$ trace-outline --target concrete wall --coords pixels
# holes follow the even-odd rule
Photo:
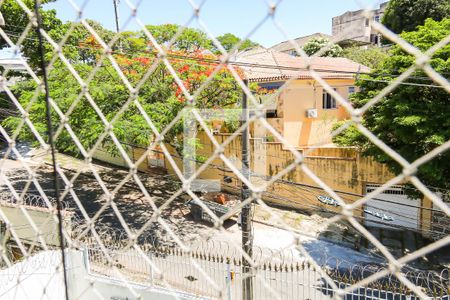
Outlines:
[[[361,11],[351,12],[347,12],[342,15],[332,18],[332,32],[333,36],[339,36],[341,40],[351,39],[362,42],[369,43],[370,41],[370,29],[362,10]]]
[[[59,300],[65,298],[65,292],[63,276],[61,269],[61,255],[60,251],[42,251],[14,265],[10,268],[4,270],[0,270],[0,294],[2,300],[37,299]],[[198,299],[200,298],[172,290],[171,291],[160,288],[139,285],[131,283],[124,284],[123,282],[105,277],[91,275],[88,271],[83,252],[73,250],[67,252],[68,295],[70,299],[86,300],[97,299],[153,299],[157,300],[180,299]]]
[[[366,184],[381,184],[395,177],[385,165],[378,163],[367,157],[361,156],[355,149],[330,147],[311,150],[306,149],[302,151],[308,151],[303,164],[316,175],[322,181],[334,190],[348,203],[352,203],[365,194]],[[264,195],[265,199],[275,204],[310,211],[316,211],[321,208],[337,212],[340,209],[322,203],[316,198],[321,195],[327,196],[326,192],[298,166],[283,176],[281,181],[272,184]],[[279,143],[267,143],[259,139],[251,139],[251,167],[253,172],[252,183],[257,186],[266,183],[264,176],[274,176],[283,170],[294,161],[294,155]],[[226,166],[222,160],[216,158],[208,168],[200,174],[199,179],[215,179],[221,181],[221,185],[224,190],[235,191],[240,189],[240,181],[234,173]],[[225,155],[239,170],[241,167],[240,159],[241,155],[241,140],[239,135],[225,149]],[[205,134],[199,133],[198,138],[204,146],[197,154],[209,157],[215,149]],[[429,211],[421,210],[418,214],[418,221],[420,229],[425,230],[429,229],[431,225],[431,215]],[[231,135],[215,135],[216,140],[221,144]],[[171,149],[178,167],[182,170],[182,163],[175,151]],[[354,211],[356,216],[364,217],[363,207]],[[169,173],[175,174],[171,165],[166,161]],[[232,178],[232,183],[227,183],[223,180],[226,176]],[[429,203],[422,201],[425,207],[430,207]]]
[[[110,164],[122,167],[127,167],[127,165],[124,159],[119,155],[115,156],[110,154],[106,149],[100,148],[93,153],[93,158],[103,162],[111,163]]]
[[[372,34],[379,34],[371,28],[371,24],[374,20],[367,20],[365,16],[363,15],[364,11],[362,10],[357,11],[349,11],[341,15],[332,18],[332,34],[334,38],[339,38],[339,40],[353,40],[368,43],[372,42],[370,38]],[[377,19],[380,23],[387,5],[387,1],[383,3],[381,3],[379,8],[371,11],[375,15],[372,17]]]
[[[64,283],[62,271],[57,270],[61,263],[61,256],[60,251],[54,251],[46,251],[40,252],[17,263],[11,267],[6,269],[0,270],[0,299],[5,300],[32,299],[38,299],[59,300],[65,298],[64,291]]]
[[[36,232],[31,225],[28,218],[26,217],[25,212],[28,214],[29,218],[33,221],[37,228],[42,234],[42,238],[48,246],[59,246],[58,223],[56,217],[56,213],[51,212],[45,208],[29,206],[17,207],[16,205],[7,203],[1,202],[0,207],[4,215],[9,221],[21,242],[30,245],[41,245],[36,236]],[[64,223],[64,228],[70,231],[71,225],[71,219],[72,213],[68,212],[62,212]],[[0,235],[4,235],[5,231],[4,224],[2,224],[2,230],[0,230]]]
[[[125,146],[127,154],[133,162],[141,159],[141,162],[138,166],[138,170],[142,172],[154,171],[159,168],[164,168],[165,166],[164,156],[158,148],[154,151],[148,154],[144,153],[148,150],[142,147],[134,146],[129,146]],[[106,149],[98,148],[94,153],[93,158],[99,161],[107,163],[112,165],[121,167],[125,168],[129,168],[129,167],[123,158],[119,155],[113,155],[109,153]],[[140,158],[145,155],[143,159]]]
[[[86,262],[86,258],[82,252],[78,251],[71,251],[70,260],[71,269],[76,270],[72,272],[68,272],[69,292],[69,298],[84,300],[97,299],[99,293],[105,299],[153,299],[157,300],[180,299],[194,299],[195,297],[173,290],[167,290],[160,288],[141,285],[128,282],[126,284],[122,281],[106,277],[98,276],[89,274],[88,269],[88,265]]]

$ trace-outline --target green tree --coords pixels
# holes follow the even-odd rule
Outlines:
[[[147,50],[147,44],[145,39],[143,39],[140,32],[128,31],[124,31],[126,32],[121,32],[120,31],[118,40],[115,44],[116,48],[120,47],[119,51],[122,51],[128,53],[136,53],[136,55],[140,55],[142,52]]]
[[[83,24],[79,23],[67,22],[60,27],[60,37],[64,36],[73,25],[73,28],[63,47],[63,53],[72,63],[76,63],[83,62],[81,63],[91,64],[95,63],[97,57],[100,52],[100,45],[93,35],[89,32]],[[115,35],[115,33],[105,28],[99,23],[93,20],[85,20],[95,31],[104,42],[109,43]],[[48,45],[46,52],[48,61],[54,54],[53,49]],[[117,50],[118,42],[113,45],[113,50]]]
[[[241,39],[233,34],[229,33],[224,34],[224,35],[217,37],[218,42],[219,41],[226,51],[230,51],[235,45],[242,41]],[[259,44],[252,41],[248,39],[245,39],[240,46],[238,50],[242,50],[250,48],[257,46],[259,46]]]
[[[145,81],[139,89],[138,100],[158,130],[163,130],[177,115],[185,106],[186,98],[164,64],[160,64],[157,68]],[[116,71],[110,63],[105,60],[103,66],[98,69],[88,86],[90,94],[108,121],[114,117],[130,96],[129,92]],[[196,99],[196,108],[234,107],[241,96],[234,77],[224,69],[215,74]],[[101,120],[86,98],[82,98],[70,115],[69,124],[85,148],[91,148],[105,129]],[[49,89],[51,97],[63,112],[67,111],[83,90],[77,81],[61,61],[57,61],[49,73]],[[148,146],[153,137],[152,131],[137,107],[133,103],[117,121],[114,125],[114,132],[120,141],[127,143]],[[192,94],[202,85],[213,72],[217,65],[211,64],[199,64],[192,60],[168,57],[169,61],[187,90]],[[133,86],[137,85],[156,59],[155,54],[149,53],[138,56],[131,56],[127,54],[113,54],[122,72]],[[31,105],[30,116],[31,120],[41,135],[46,136],[45,105],[45,97],[41,94],[37,100]],[[19,83],[12,89],[23,106],[28,106],[35,95],[36,83],[32,80],[28,80]],[[78,149],[67,131],[63,130],[55,141],[57,148],[61,151],[77,155]],[[182,152],[182,141],[177,137],[182,131],[182,122],[177,122],[165,136],[165,141],[171,144]],[[79,62],[71,64],[82,78],[87,78],[96,65]],[[18,127],[21,117],[10,117],[3,121],[3,125],[11,130]],[[19,139],[24,140],[35,141],[33,134],[28,128],[20,132]],[[106,139],[103,144],[111,153],[117,153],[117,149],[110,139]],[[55,125],[61,121],[56,112],[52,110],[52,118]],[[184,53],[194,56],[199,59],[206,58],[203,54]]]
[[[13,43],[17,43],[21,34],[23,33],[30,21],[27,14],[19,5],[15,0],[4,0],[0,5],[0,11],[4,17],[5,23],[3,29],[12,41]],[[29,32],[22,44],[21,51],[28,61],[31,66],[36,68],[39,64],[40,60],[39,59],[37,34],[33,28]],[[56,10],[45,10],[41,8],[40,12],[42,19],[42,23],[43,27],[52,38],[59,39],[61,35],[60,27],[62,26],[62,22],[56,17]],[[34,0],[23,0],[23,2],[30,10],[34,10]],[[2,38],[0,41],[0,48],[9,47],[8,43]],[[41,3],[44,4],[56,1],[54,0],[45,0]]]
[[[400,33],[404,31],[414,31],[418,25],[423,25],[426,19],[429,18],[439,21],[445,18],[450,18],[450,1],[446,0],[391,0],[389,3],[382,20],[383,24],[396,33]]]
[[[180,35],[176,39],[172,44],[170,48],[172,50],[176,50],[188,52],[192,52],[200,50],[212,50],[213,46],[211,41],[204,32],[196,29],[190,28],[184,28]],[[167,47],[169,43],[175,36],[182,26],[174,24],[164,24],[162,25],[147,25],[146,28],[152,35],[155,39],[157,43],[163,46]],[[147,36],[142,32],[142,38],[148,40]]]
[[[400,85],[376,104],[371,107],[363,116],[363,125],[409,162],[414,161],[450,139],[450,117],[449,94],[445,89],[433,86],[433,81],[429,80],[425,72],[417,70],[404,84]],[[398,46],[394,46],[390,51],[390,55],[375,69],[371,75],[362,75],[357,84],[361,87],[361,92],[355,94],[352,100],[354,107],[362,107],[415,62],[415,57],[406,53]],[[423,26],[419,26],[417,31],[402,33],[401,37],[424,52],[450,34],[450,19],[443,19],[440,23],[429,18]],[[358,132],[354,126],[334,138],[334,142],[343,146],[359,146],[364,154],[372,156],[379,162],[386,163],[394,173],[400,173],[402,170],[399,164]],[[418,176],[426,185],[450,189],[450,153],[448,151],[437,156],[429,162],[421,166],[418,171]],[[435,52],[429,63],[437,72],[448,79],[450,72],[450,45],[448,44]],[[407,83],[432,85],[426,86],[408,85]]]
[[[73,28],[64,45],[63,50],[65,56],[71,60],[71,62],[76,63],[80,62],[90,64],[95,63],[98,56],[102,51],[102,48],[99,42],[86,28],[83,24],[79,23],[68,22],[62,25],[61,31],[64,35],[73,25]],[[138,56],[147,51],[148,49],[146,40],[141,36],[141,32],[128,31],[116,33],[103,27],[101,24],[93,20],[85,20],[95,31],[102,40],[106,43],[110,43],[115,38],[112,49],[115,53],[125,53],[131,56]],[[53,49],[49,49],[47,54],[50,56],[55,54],[51,53]]]
[[[326,38],[311,38],[303,47],[303,49],[307,55],[311,56],[318,52],[321,49],[329,43],[329,40]],[[321,56],[324,57],[337,57],[341,56],[342,52],[342,48],[338,45],[334,44],[324,52]]]
[[[385,49],[378,47],[371,47],[367,49],[364,49],[360,47],[351,47],[344,49],[342,53],[342,57],[344,57],[361,64],[369,67],[373,69],[378,67],[381,62],[388,57],[388,53]]]

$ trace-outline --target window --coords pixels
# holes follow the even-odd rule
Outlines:
[[[377,34],[371,34],[370,38],[371,42],[372,43],[378,45],[379,41],[379,38]]]
[[[268,90],[277,90],[282,87],[285,82],[270,82],[266,83],[262,83],[258,84],[260,86],[258,87],[264,88]]]
[[[355,93],[355,87],[353,86],[349,87],[348,88],[348,93],[349,95]]]
[[[374,21],[376,22],[380,22],[380,17],[381,16],[377,15],[375,16],[374,17]]]
[[[369,19],[367,18],[365,18],[365,26],[368,27],[369,27]]]
[[[277,110],[267,110],[266,113],[266,118],[277,118]]]
[[[323,96],[323,109],[335,109],[337,108],[336,101],[328,92],[324,91]],[[334,90],[336,90],[335,88]]]

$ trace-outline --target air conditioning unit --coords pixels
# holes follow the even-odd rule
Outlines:
[[[307,118],[317,118],[318,114],[317,109],[307,109],[306,114]]]
[[[220,133],[220,129],[214,128],[213,129],[212,127],[211,132],[213,135],[218,135]]]

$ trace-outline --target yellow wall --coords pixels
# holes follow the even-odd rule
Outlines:
[[[394,176],[385,165],[378,163],[367,157],[362,157],[356,149],[348,148],[325,147],[308,151],[304,160],[304,165],[318,177],[348,203],[354,202],[364,194],[365,184],[370,183],[378,184],[386,182]],[[339,209],[319,202],[317,196],[322,195],[327,196],[326,192],[298,166],[282,177],[282,180],[270,185],[263,196],[265,200],[279,205],[312,211],[322,208],[326,210],[338,211]],[[281,143],[267,143],[260,139],[251,139],[251,170],[257,175],[274,176],[283,170],[294,161],[294,155],[283,147]],[[220,180],[223,189],[234,192],[240,188],[240,181],[230,168],[229,169],[220,158],[216,158],[206,170],[200,174],[199,179],[215,179]],[[241,137],[237,135],[225,149],[224,155],[239,169],[241,168],[240,160],[241,154]],[[204,146],[198,153],[207,157],[215,150],[205,133],[199,133],[198,137]],[[430,228],[431,216],[428,211],[420,212],[420,223],[423,230]],[[220,145],[230,138],[230,135],[221,134],[213,136]],[[252,183],[257,186],[266,182],[263,176],[253,176]],[[354,211],[356,216],[363,216],[363,206]],[[233,178],[232,184],[228,184],[222,180],[227,176]],[[177,166],[182,170],[182,162],[180,158],[175,158]],[[175,173],[166,159],[169,173]],[[295,185],[290,182],[300,183],[302,185]]]
[[[395,176],[385,166],[367,157],[363,157],[354,148],[322,147],[315,149],[305,148],[299,151],[305,155],[304,165],[348,203],[352,203],[365,193],[365,183],[382,184]],[[270,185],[264,194],[264,199],[269,202],[287,207],[312,211],[320,209],[336,211],[340,209],[320,203],[316,197],[327,194],[317,183],[307,175],[301,167],[297,166],[276,182]],[[264,142],[261,138],[251,139],[250,145],[251,167],[253,173],[260,176],[252,176],[252,182],[256,187],[266,183],[267,177],[273,177],[285,169],[294,161],[294,155],[289,151],[283,148],[283,144],[276,142]],[[210,165],[196,178],[218,180],[224,190],[232,192],[239,191],[241,183],[233,171],[219,158],[215,158]],[[182,171],[182,160],[173,148],[166,144],[171,156],[175,162],[175,166],[159,151],[146,155],[139,167],[139,171],[162,171],[151,167],[149,161],[154,160],[164,160],[160,165],[170,173],[175,174],[175,167]],[[225,148],[224,154],[237,169],[241,170],[241,137],[237,136],[232,139]],[[425,209],[419,211],[419,223],[423,231],[429,230],[432,226],[432,213],[426,208],[432,208],[432,202],[427,199],[422,199],[422,205]],[[209,158],[215,150],[213,144],[205,133],[201,132],[197,136],[203,147],[197,154]],[[129,156],[134,161],[144,155],[144,149],[137,147],[129,147]],[[98,159],[113,164],[122,165],[122,161],[118,161],[116,157],[101,155]],[[220,145],[226,141],[233,136],[229,134],[220,134],[213,136]],[[356,216],[363,216],[362,207],[354,211]],[[227,176],[232,178],[232,183],[226,183],[223,179]]]

